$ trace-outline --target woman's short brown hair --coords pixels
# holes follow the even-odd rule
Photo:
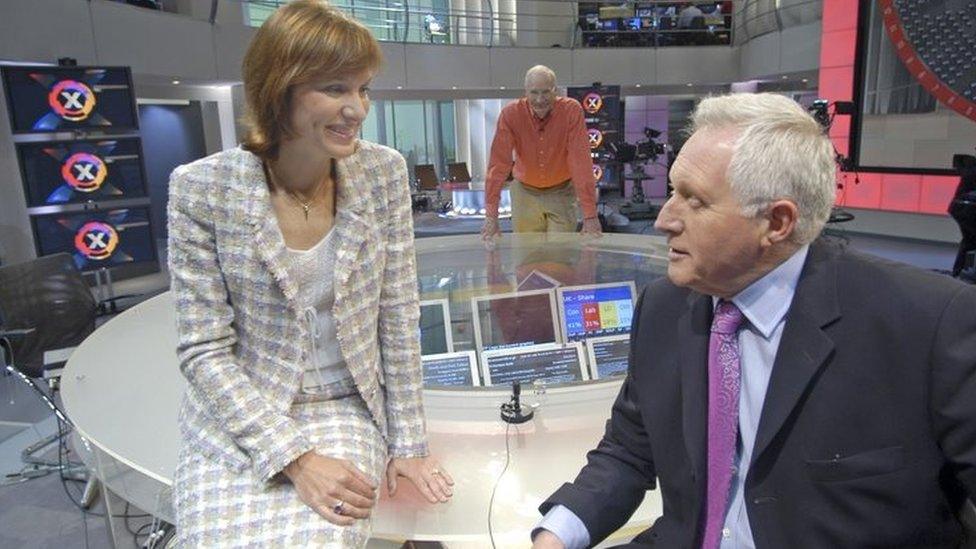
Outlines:
[[[379,45],[367,27],[321,0],[295,0],[276,10],[259,29],[247,50],[242,67],[246,106],[245,122],[249,130],[243,142],[244,148],[265,159],[276,159],[281,140],[292,135],[290,112],[291,91],[296,86],[318,79],[339,78],[366,70],[377,71],[382,61],[382,53]]]

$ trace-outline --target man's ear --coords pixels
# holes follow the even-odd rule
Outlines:
[[[795,203],[788,200],[776,200],[769,205],[766,216],[768,224],[764,237],[768,244],[776,244],[788,240],[796,229],[799,214],[798,209]]]

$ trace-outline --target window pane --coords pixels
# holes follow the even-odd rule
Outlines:
[[[430,163],[428,156],[426,144],[423,107],[422,101],[394,101],[393,105],[395,129],[395,148],[403,154],[407,161],[408,168],[412,174],[415,164],[423,164]]]
[[[375,143],[381,143],[381,138],[379,134],[379,116],[382,116],[383,103],[378,101],[373,101],[366,118],[363,122],[361,128],[361,138]]]
[[[439,101],[441,132],[441,150],[445,163],[456,162],[457,157],[456,152],[455,126],[454,113],[454,105],[452,101]]]

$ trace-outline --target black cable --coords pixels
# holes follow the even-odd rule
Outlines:
[[[509,433],[513,424],[508,423],[506,427],[505,434],[506,460],[503,468],[496,480],[492,489],[489,502],[487,522],[488,524],[488,531],[491,545],[493,549],[496,547],[493,535],[492,520],[492,511],[496,492],[501,480],[509,467],[511,455],[510,453],[509,438]],[[516,425],[516,433],[518,432],[518,428]]]

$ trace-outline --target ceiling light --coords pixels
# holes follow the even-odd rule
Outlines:
[[[174,85],[178,85],[182,82],[181,81],[177,79],[173,79],[175,80],[172,80],[172,84]]]

